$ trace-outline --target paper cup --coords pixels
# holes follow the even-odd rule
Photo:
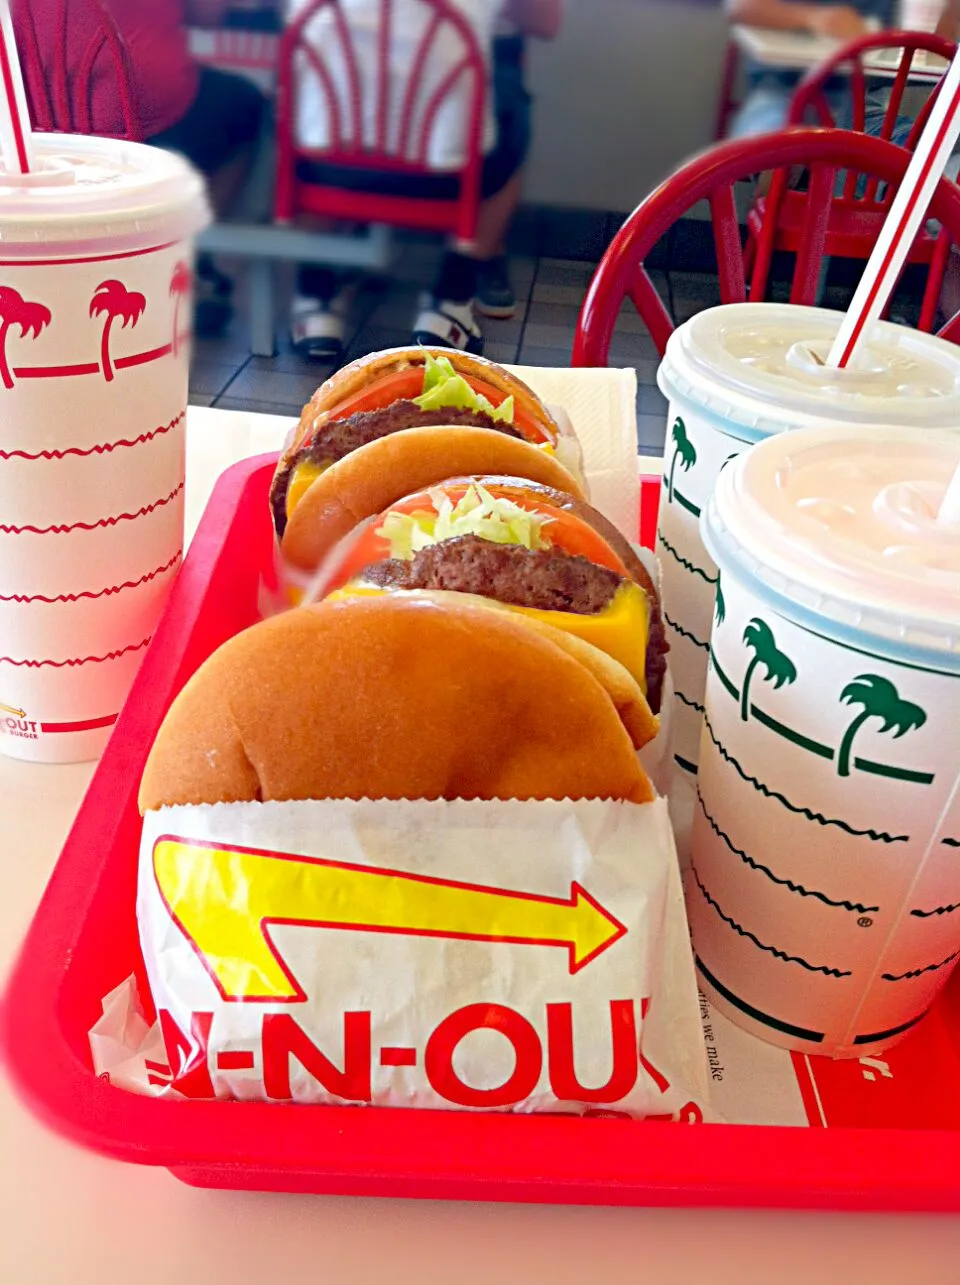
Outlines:
[[[884,430],[869,435],[836,429],[808,430],[762,443],[723,473],[705,516],[703,536],[720,572],[687,895],[701,987],[728,1017],[770,1043],[836,1057],[855,1057],[884,1048],[919,1023],[946,981],[960,950],[960,531],[946,532],[935,523],[936,510],[960,454],[960,437],[940,431]]]
[[[192,236],[208,218],[201,180],[182,160],[157,149],[105,139],[37,136],[38,170],[26,186],[0,174],[0,752],[41,763],[94,759],[102,750],[154,630],[183,552],[184,439],[190,341]]]
[[[786,430],[827,425],[904,425],[956,427],[960,424],[960,352],[953,344],[888,323],[876,324],[855,369],[841,372],[820,366],[839,327],[840,314],[826,310],[767,303],[727,305],[700,312],[672,335],[657,380],[669,403],[657,548],[663,567],[663,597],[676,691],[676,759],[680,780],[694,781],[698,760],[711,619],[716,587],[716,568],[700,537],[699,520],[723,466],[753,443]]]

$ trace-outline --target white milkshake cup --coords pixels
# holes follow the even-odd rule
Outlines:
[[[800,431],[763,441],[723,472],[704,515],[703,536],[719,575],[687,892],[700,984],[725,1015],[770,1043],[835,1057],[856,1057],[881,1049],[911,1030],[928,1011],[960,953],[960,530],[937,523],[939,505],[960,458],[960,435],[936,430],[886,429],[870,433],[836,428]]]
[[[0,172],[0,753],[41,762],[77,761],[99,756],[145,652],[183,554],[184,437],[190,343],[192,238],[209,219],[202,179],[179,157],[144,145],[90,137],[36,135],[34,171],[23,176]]]
[[[699,519],[723,466],[752,444],[774,434],[803,427],[899,425],[960,428],[960,349],[936,337],[881,321],[874,326],[859,352],[856,366],[841,371],[822,365],[843,317],[839,312],[781,304],[723,305],[697,314],[672,334],[657,380],[669,403],[657,548],[663,567],[663,596],[675,687],[675,785],[693,784],[698,758],[710,624],[717,571],[700,538]]]

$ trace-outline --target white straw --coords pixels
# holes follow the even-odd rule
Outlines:
[[[938,525],[949,527],[960,527],[960,462],[958,464],[940,506],[937,518]]]
[[[866,331],[879,316],[892,293],[911,246],[926,216],[930,201],[960,133],[960,56],[958,52],[945,74],[938,97],[886,219],[853,299],[827,359],[827,365],[843,367],[850,363]]]
[[[33,167],[33,148],[29,112],[8,0],[0,0],[0,158],[8,173],[29,173]]]

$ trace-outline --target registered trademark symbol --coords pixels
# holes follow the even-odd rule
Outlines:
[[[868,916],[863,916],[858,919],[858,926],[865,928],[870,928],[873,924],[873,919]]]

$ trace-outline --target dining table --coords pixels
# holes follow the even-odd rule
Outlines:
[[[241,1285],[271,1281],[375,1282],[454,1281],[459,1285],[548,1282],[552,1285],[581,1285],[590,1278],[608,1285],[797,1282],[946,1285],[960,1276],[960,1218],[951,1215],[814,1213],[737,1208],[686,1207],[683,1189],[670,1194],[671,1208],[569,1207],[497,1203],[495,1188],[489,1202],[460,1203],[268,1194],[188,1188],[162,1168],[124,1164],[71,1146],[34,1119],[0,1073],[0,1283],[11,1285]],[[91,762],[43,767],[0,755],[0,878],[0,986],[13,962],[95,767]],[[186,525],[192,535],[218,474],[241,458],[280,448],[293,424],[283,417],[190,406],[187,422]],[[584,405],[594,400],[606,372],[585,372]],[[642,472],[657,472],[658,458],[639,461]],[[722,1172],[726,1156],[718,1150],[713,1162]],[[632,392],[632,371],[621,391]]]

